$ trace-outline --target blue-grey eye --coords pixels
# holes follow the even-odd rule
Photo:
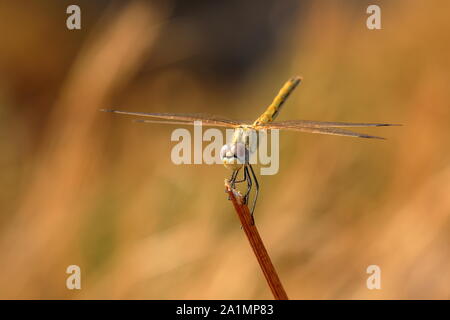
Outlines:
[[[227,144],[223,146],[220,151],[220,157],[222,161],[225,157],[226,159],[227,154],[229,151],[229,144],[228,146]]]

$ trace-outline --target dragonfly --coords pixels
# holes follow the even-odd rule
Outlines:
[[[102,111],[147,118],[134,121],[155,124],[188,125],[195,125],[199,120],[203,126],[233,128],[234,132],[231,141],[223,146],[220,151],[220,158],[226,168],[232,171],[229,183],[233,190],[238,183],[247,183],[247,189],[243,197],[244,203],[248,205],[250,193],[254,183],[255,191],[250,212],[253,221],[254,213],[260,187],[254,170],[249,160],[251,155],[255,153],[258,146],[258,139],[250,139],[255,132],[263,130],[279,129],[310,133],[373,139],[385,139],[381,137],[352,131],[344,128],[395,126],[399,124],[377,123],[365,123],[333,122],[302,120],[296,120],[274,121],[279,114],[286,100],[303,79],[299,76],[294,76],[285,83],[266,110],[254,121],[238,121],[219,116],[200,113],[154,113],[132,112],[109,109],[102,109]],[[243,176],[240,180],[238,176],[242,169]]]

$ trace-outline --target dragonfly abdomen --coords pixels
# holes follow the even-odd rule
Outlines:
[[[255,126],[273,121],[276,117],[280,111],[283,104],[292,92],[301,81],[302,78],[298,76],[292,78],[286,82],[272,102],[266,110],[253,124]]]

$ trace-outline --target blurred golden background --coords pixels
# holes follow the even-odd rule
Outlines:
[[[448,1],[227,1],[36,1],[0,2],[0,175],[0,298],[85,299],[267,299],[273,298],[224,191],[223,181],[230,173],[221,165],[174,165],[170,160],[172,126],[133,123],[129,118],[98,112],[100,108],[116,107],[128,111],[167,112],[206,112],[244,120],[256,118],[270,102],[286,79],[301,74],[305,79],[288,101],[278,119],[403,123],[403,127],[370,129],[365,132],[388,137],[387,142],[281,131],[280,170],[276,176],[260,176],[261,192],[256,213],[256,222],[290,299],[450,299],[450,107],[450,25]],[[381,5],[382,30],[366,29],[366,7],[371,4]],[[81,266],[81,290],[66,289],[66,267],[73,264]],[[81,8],[81,30],[66,29],[67,5],[78,4]],[[366,289],[367,267],[373,264],[381,266],[381,290]]]

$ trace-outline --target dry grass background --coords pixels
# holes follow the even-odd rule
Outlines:
[[[208,58],[217,54],[200,35],[193,18],[172,17],[175,6],[130,1],[123,5],[82,2],[83,28],[80,32],[65,30],[65,2],[35,1],[25,4],[0,2],[1,49],[0,54],[0,298],[118,298],[159,299],[272,298],[224,191],[223,178],[229,174],[222,166],[174,166],[170,160],[172,127],[141,125],[96,110],[119,105],[125,110],[157,112],[205,112],[252,120],[264,109],[285,79],[299,73],[306,79],[290,99],[279,118],[403,123],[405,127],[368,130],[389,138],[384,142],[294,133],[281,133],[281,163],[278,175],[260,177],[262,190],[256,216],[261,234],[291,299],[450,298],[450,133],[449,82],[450,24],[447,1],[381,1],[383,30],[371,32],[365,28],[365,9],[370,2],[312,1],[297,7],[289,24],[268,23],[276,32],[276,43],[250,69],[225,75],[211,71],[213,63],[206,58],[200,66],[191,61],[210,49]],[[77,263],[82,269],[82,291],[70,291],[65,288],[66,266]],[[382,268],[382,290],[367,290],[365,268],[374,263]],[[218,42],[226,49],[231,40],[225,37]],[[201,1],[191,12],[201,11]],[[284,8],[274,6],[273,15]],[[229,28],[236,28],[230,18]]]

